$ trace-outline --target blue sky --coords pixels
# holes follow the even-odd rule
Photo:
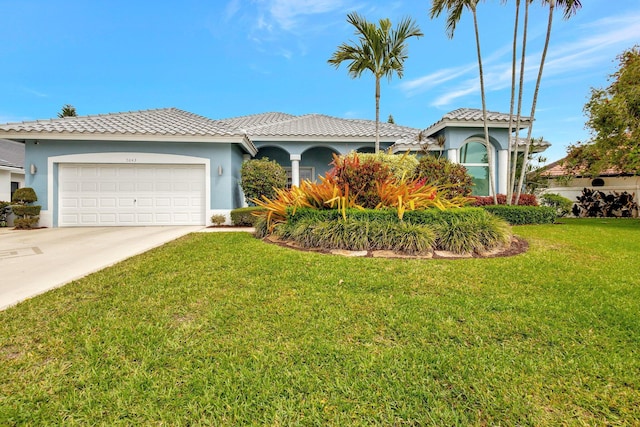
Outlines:
[[[405,16],[414,18],[426,36],[411,40],[403,80],[396,77],[382,85],[381,118],[393,114],[396,123],[419,128],[427,127],[447,112],[460,107],[481,108],[473,26],[470,15],[463,16],[452,41],[446,37],[444,17],[432,21],[428,16],[430,0],[264,0],[102,1],[0,0],[3,22],[0,28],[0,123],[55,117],[65,103],[73,104],[81,115],[170,107],[176,107],[215,119],[272,111],[294,114],[320,113],[339,117],[375,119],[374,82],[370,74],[356,80],[349,78],[344,64],[338,71],[326,62],[340,43],[356,39],[345,15],[353,10],[372,20],[388,17],[395,23]],[[567,22],[557,13],[539,99],[534,134],[554,144],[545,154],[550,162],[564,156],[568,144],[589,138],[582,109],[592,87],[606,87],[608,75],[616,71],[616,55],[640,41],[640,0],[582,0],[583,9]],[[514,2],[503,5],[499,0],[488,0],[480,4],[478,12],[487,88],[487,106],[489,110],[509,112],[511,43]],[[528,114],[546,27],[547,11],[535,2],[531,10],[524,110]]]

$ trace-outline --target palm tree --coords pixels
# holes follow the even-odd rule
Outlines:
[[[446,9],[448,13],[446,26],[448,38],[453,38],[454,33],[456,26],[460,19],[463,11],[467,9],[471,11],[473,18],[475,34],[479,73],[483,117],[484,137],[487,154],[489,178],[489,194],[493,196],[495,205],[497,202],[497,198],[494,183],[493,148],[490,143],[488,129],[486,102],[484,84],[484,78],[478,26],[476,8],[479,0],[433,0],[430,15],[431,18],[437,17]]]
[[[70,117],[76,117],[77,115],[75,107],[69,104],[65,104],[67,105],[64,105],[59,113],[57,113],[57,117],[59,118]]]
[[[549,13],[546,36],[537,77],[536,84],[533,96],[530,118],[530,124],[525,142],[525,148],[522,167],[516,190],[515,203],[517,205],[520,197],[526,171],[532,136],[532,132],[538,95],[548,48],[552,27],[554,10],[558,4],[563,8],[564,19],[568,19],[576,13],[581,7],[581,0],[542,0],[549,5]]]
[[[391,21],[387,19],[380,19],[379,26],[369,22],[363,17],[354,12],[347,15],[347,22],[355,27],[355,33],[359,38],[358,43],[350,44],[342,43],[327,62],[338,68],[343,61],[350,61],[348,71],[351,77],[355,78],[360,77],[365,70],[371,71],[375,78],[376,119],[375,124],[375,152],[378,153],[380,148],[379,129],[380,80],[385,77],[391,78],[395,72],[402,79],[404,68],[404,62],[407,58],[407,40],[412,37],[419,37],[424,36],[414,21],[408,18],[404,18],[395,29],[391,30]]]
[[[507,172],[507,192],[506,203],[510,205],[512,204],[518,154],[519,132],[522,114],[522,100],[524,89],[524,77],[527,39],[528,19],[529,6],[532,0],[525,0],[525,10],[523,28],[522,48],[520,65],[517,113],[515,122],[515,135],[513,132],[513,115],[515,91],[517,41],[518,28],[520,5],[520,0],[516,0],[516,6],[513,45],[512,60],[512,80],[509,129],[508,163]]]

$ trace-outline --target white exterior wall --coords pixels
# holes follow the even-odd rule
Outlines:
[[[24,175],[19,168],[11,168],[1,169],[0,167],[0,201],[11,201],[11,182],[18,182],[20,188],[24,187],[24,181],[25,183]]]
[[[542,193],[558,194],[573,201],[582,193],[583,188],[588,188],[605,192],[605,193],[614,191],[621,192],[635,193],[635,201],[640,204],[640,176],[634,176],[630,177],[601,177],[604,181],[604,186],[600,187],[591,187],[592,178],[574,178],[567,185],[559,184],[555,180],[550,183],[550,187],[544,190]]]

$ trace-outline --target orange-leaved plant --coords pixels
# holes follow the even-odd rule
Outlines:
[[[459,196],[449,199],[445,198],[441,187],[428,184],[424,178],[411,180],[406,180],[406,174],[403,174],[402,179],[389,178],[382,182],[377,183],[378,194],[381,200],[376,208],[397,208],[398,216],[402,220],[405,211],[410,210],[436,208],[443,210],[451,208],[458,208],[468,204],[471,199]]]
[[[301,207],[309,207],[319,209],[338,209],[341,213],[344,219],[346,219],[346,209],[351,208],[364,209],[356,203],[357,195],[350,193],[348,184],[341,186],[336,182],[335,178],[328,174],[324,177],[320,177],[320,183],[311,182],[306,180],[302,181],[300,186],[293,186],[287,190],[276,190],[276,196],[273,200],[263,196],[262,199],[253,199],[252,202],[259,206],[265,208],[266,213],[267,226],[270,232],[276,224],[286,221],[287,212],[287,208],[293,208],[292,214],[295,215],[296,210]],[[257,212],[256,215],[266,215],[263,213]]]
[[[293,216],[299,207],[308,207],[318,209],[338,209],[345,220],[347,208],[365,209],[362,204],[368,205],[374,196],[379,202],[370,208],[396,208],[400,219],[402,219],[406,210],[411,210],[432,208],[445,209],[462,207],[470,202],[470,198],[460,197],[446,198],[443,192],[443,186],[429,185],[425,179],[407,179],[405,174],[399,179],[390,174],[387,169],[369,164],[363,172],[363,176],[370,176],[371,183],[363,183],[362,176],[358,176],[355,170],[361,165],[356,154],[346,161],[334,156],[334,169],[326,173],[325,177],[320,177],[320,182],[302,181],[300,186],[294,186],[286,190],[276,190],[276,196],[273,200],[266,197],[252,200],[255,204],[264,208],[266,213],[255,213],[259,215],[266,215],[267,229],[271,233],[275,225],[286,221],[287,209],[291,207]],[[357,182],[358,192],[352,191],[349,181],[353,184]],[[362,199],[362,193],[368,193],[367,197]]]

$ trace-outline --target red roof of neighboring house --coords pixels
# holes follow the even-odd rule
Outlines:
[[[565,168],[564,163],[565,159],[564,158],[549,164],[545,166],[539,171],[541,176],[550,178],[561,177],[571,175],[578,177],[587,176],[584,172],[584,168],[580,168],[574,172],[570,172]],[[631,175],[633,174],[624,173],[616,168],[609,168],[602,171],[598,176],[612,176]]]

